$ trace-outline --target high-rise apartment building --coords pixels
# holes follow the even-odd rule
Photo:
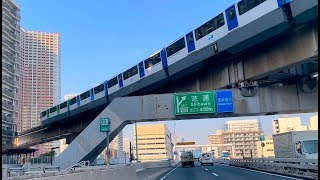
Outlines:
[[[288,117],[282,116],[277,119],[272,120],[273,132],[275,134],[288,132],[293,131],[303,131],[308,130],[308,127],[306,126],[301,126],[301,122],[300,117]]]
[[[171,134],[169,130],[165,124],[152,124],[148,125],[138,125],[137,128],[137,132],[134,131],[134,137],[136,138],[136,133],[137,133],[138,155],[138,160],[142,162],[153,161],[158,161],[162,159],[172,159],[173,157],[173,146],[171,136]],[[136,156],[136,150],[134,150],[135,158]],[[136,140],[136,139],[134,141],[135,145]]]
[[[3,0],[2,3],[2,144],[3,148],[9,148],[12,146],[12,142],[13,138],[16,134],[17,130],[17,123],[19,118],[18,109],[19,77],[20,71],[19,73],[20,58],[19,60],[20,48],[20,5],[14,0]]]
[[[61,83],[61,74],[60,41],[60,33],[55,33],[28,31],[21,29],[21,65],[22,75],[20,79],[21,83],[20,94],[20,101],[21,99],[20,108],[21,120],[18,126],[20,131],[24,131],[37,126],[40,125],[40,113],[50,107],[59,103],[60,103]]]
[[[309,130],[318,130],[318,116],[314,116],[310,117],[310,123]]]
[[[271,136],[265,136],[265,141],[258,141],[256,142],[257,152],[257,157],[275,157],[274,152],[274,148],[273,137]],[[262,147],[262,142],[264,143],[264,147]]]
[[[24,131],[40,125],[40,112],[41,112],[52,106],[60,103],[61,83],[61,72],[60,39],[60,33],[55,33],[28,31],[21,28],[20,49],[21,71],[19,97],[19,108],[20,120],[18,124],[18,131]],[[42,145],[38,145],[36,155],[48,152],[52,146],[52,143],[47,143]]]
[[[257,151],[256,142],[259,141],[259,137],[263,132],[261,129],[261,124],[256,120],[237,120],[233,121],[229,121],[225,123],[225,128],[223,133],[224,141],[225,144],[232,144],[234,148],[230,147],[226,147],[226,151],[233,152],[235,157],[239,158],[244,157],[257,157]]]

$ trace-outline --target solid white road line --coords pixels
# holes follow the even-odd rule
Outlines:
[[[159,180],[161,180],[165,179],[169,174],[179,167],[178,165],[177,167],[173,169],[163,177]]]
[[[214,174],[212,175],[219,176],[219,175],[215,173],[211,173]]]
[[[266,172],[259,171],[250,169],[248,169],[240,167],[232,166],[227,166],[230,167],[237,168],[250,171],[264,174],[275,176],[281,177],[289,179],[298,180],[302,180],[302,179],[291,177],[288,176],[275,174]]]

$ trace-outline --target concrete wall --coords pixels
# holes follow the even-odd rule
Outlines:
[[[44,174],[23,176],[17,177],[11,177],[6,179],[11,180],[19,180],[29,179],[50,180],[62,180],[60,179],[68,180],[93,180],[104,179],[121,180],[126,179],[135,180],[136,178],[136,168],[133,166],[127,166],[115,167],[109,166],[111,167],[107,167],[96,169],[89,168],[87,169],[82,169],[73,171],[65,172],[53,172]]]

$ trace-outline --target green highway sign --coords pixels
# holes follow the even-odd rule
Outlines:
[[[215,106],[214,91],[207,91],[205,92],[185,93],[180,93],[174,94],[174,103],[175,115],[183,115],[198,114],[211,113],[216,113]]]
[[[110,118],[100,118],[100,132],[108,132],[110,128],[110,122],[111,124]]]

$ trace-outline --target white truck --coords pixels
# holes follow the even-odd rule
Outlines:
[[[294,131],[283,133],[278,134],[274,134],[273,137],[274,148],[275,158],[297,158],[314,159],[318,159],[318,131],[316,130],[310,130],[308,131]]]

